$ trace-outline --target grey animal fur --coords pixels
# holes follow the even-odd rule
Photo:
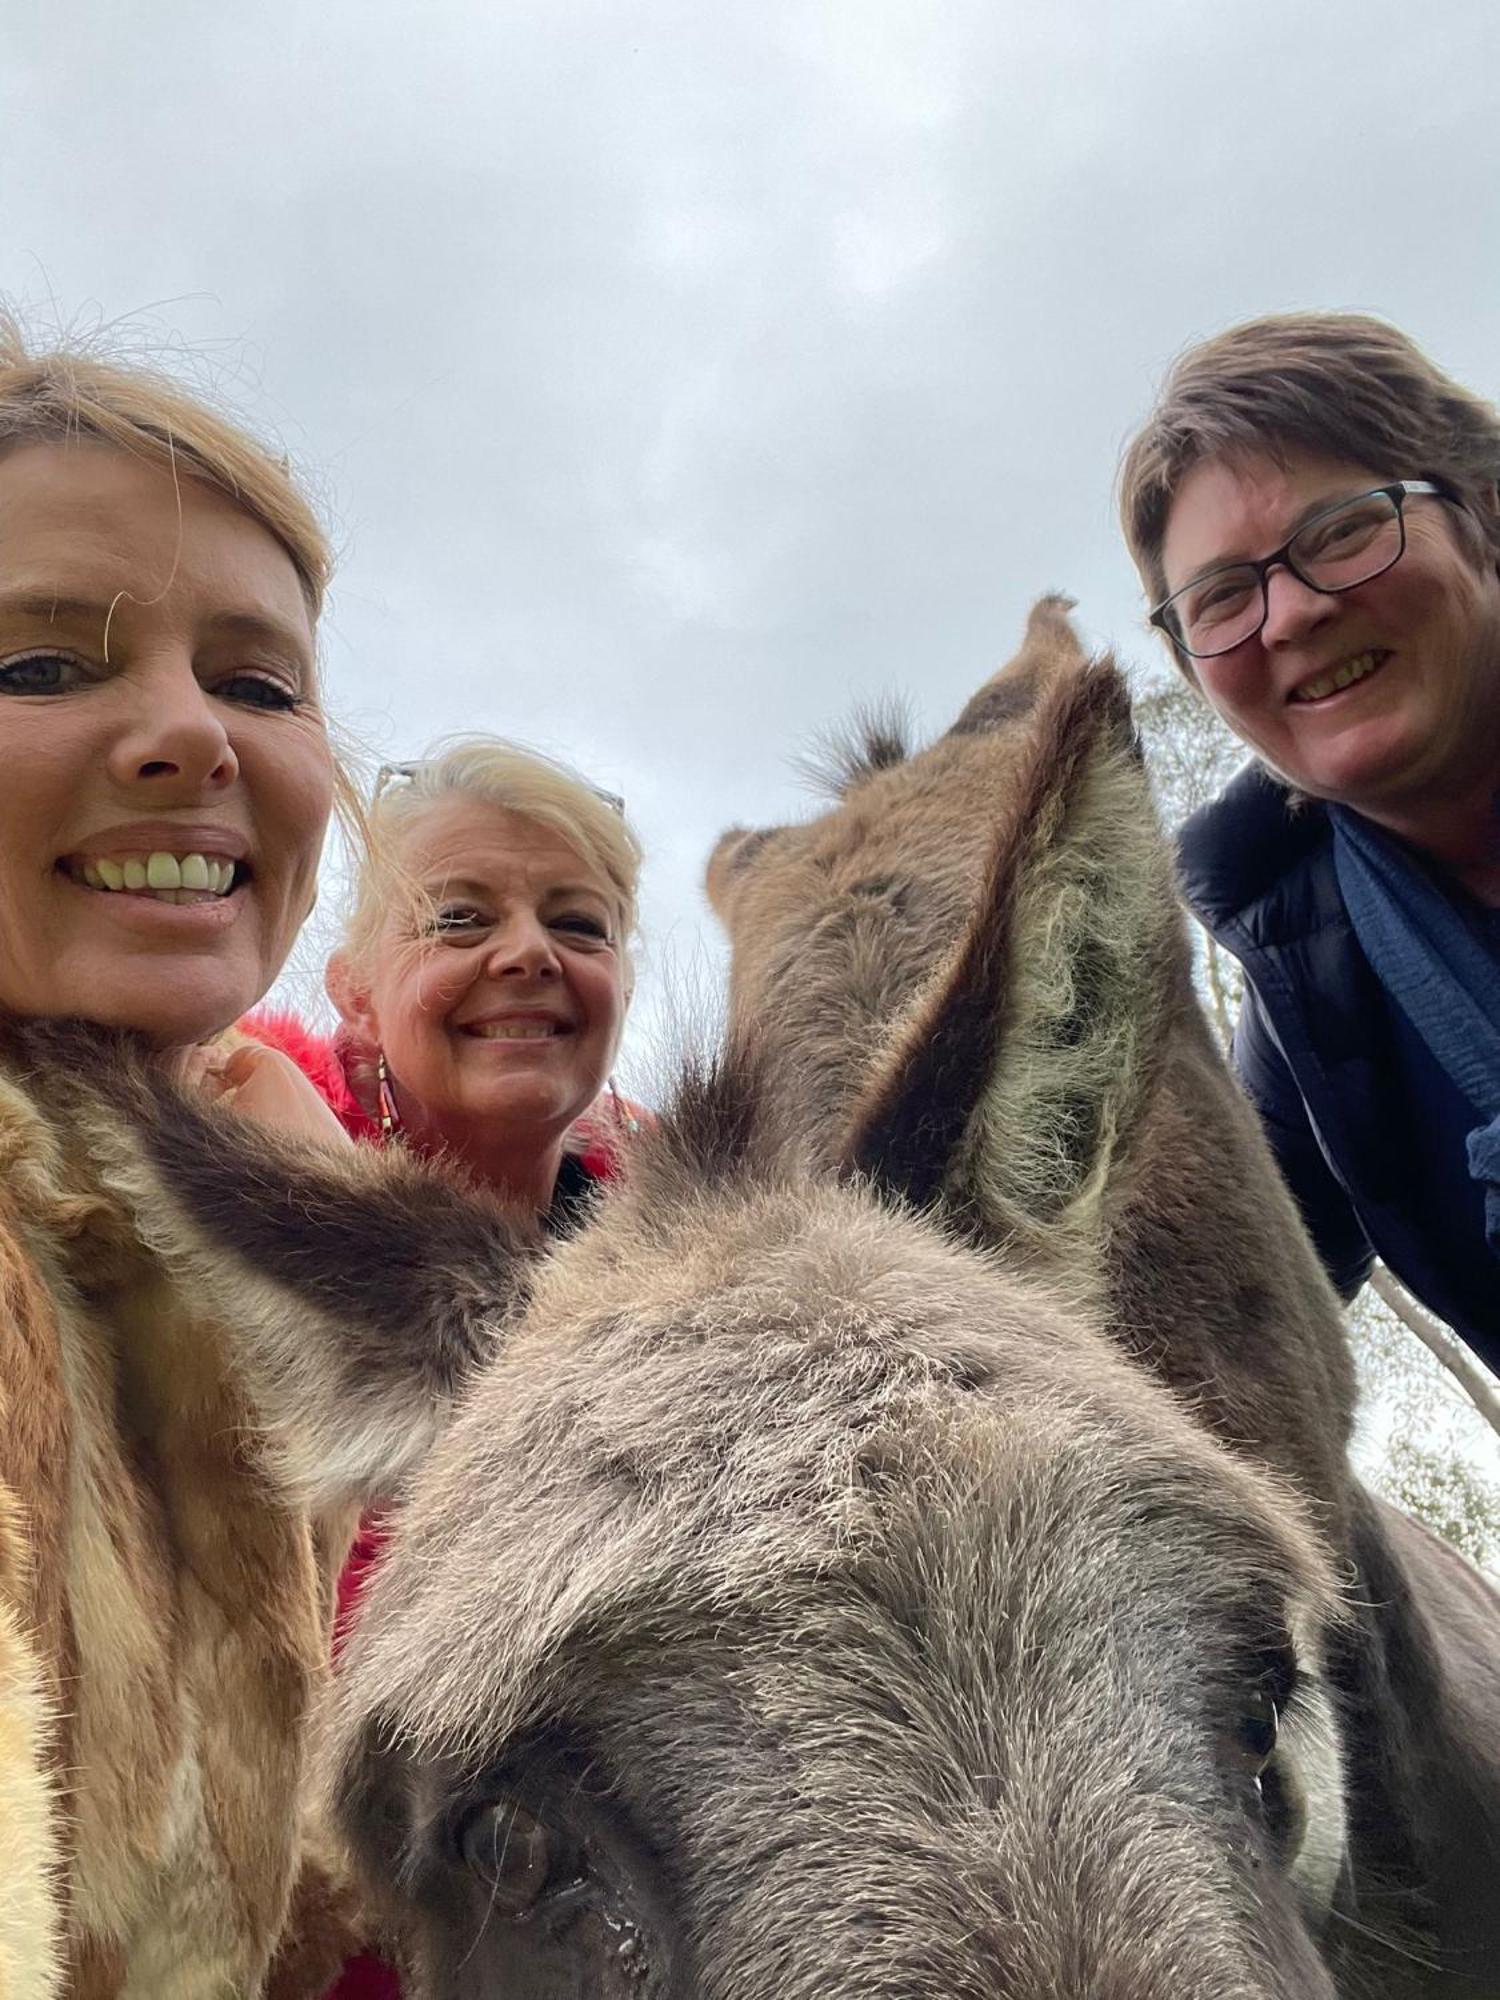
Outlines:
[[[847,1111],[891,1144],[879,1097],[914,1089],[924,1065],[931,1099],[957,1106],[973,1137],[920,1192],[1012,1263],[1050,1271],[1089,1301],[1116,1342],[1172,1388],[1225,1443],[1288,1476],[1349,1585],[1356,1622],[1334,1651],[1350,1770],[1350,1856],[1341,1909],[1391,1940],[1390,1961],[1371,1973],[1339,1923],[1326,1949],[1352,1991],[1450,1991],[1394,1969],[1400,1941],[1449,1965],[1454,1990],[1500,1991],[1500,1908],[1489,1887],[1500,1835],[1500,1765],[1491,1746],[1500,1712],[1500,1599],[1451,1552],[1369,1498],[1347,1464],[1354,1384],[1337,1308],[1250,1112],[1218,1057],[1191,985],[1189,955],[1118,674],[1086,659],[1059,599],[1040,601],[1020,654],[979,691],[949,734],[905,763],[852,761],[841,803],[804,826],[725,835],[709,865],[709,890],[732,938],[731,1034],[774,1022],[777,1102],[840,1149]],[[933,1070],[944,1024],[978,1000],[999,1017],[999,1063],[983,1078]],[[929,1100],[915,1124],[918,1162],[934,1115]]]
[[[398,1537],[368,1599],[328,1725],[327,1782],[368,1890],[401,1947],[413,2000],[626,2000],[1482,2000],[1500,1993],[1497,1602],[1459,1558],[1364,1496],[1346,1467],[1350,1382],[1334,1304],[1195,1011],[1164,861],[1112,670],[1086,664],[1057,609],[1042,608],[1010,681],[998,676],[932,752],[861,774],[834,815],[721,849],[714,884],[735,938],[735,1035],[718,1071],[693,1080],[581,1237],[544,1260],[529,1233],[441,1175],[391,1155],[330,1162],[228,1130],[170,1093],[123,1049],[82,1065],[43,1036],[29,1056],[170,1260],[234,1312],[249,1371],[279,1404],[305,1477],[343,1495],[407,1477]],[[1265,1698],[1283,1707],[1282,1743],[1255,1788]]]

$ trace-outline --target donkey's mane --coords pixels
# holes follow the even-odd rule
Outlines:
[[[664,1181],[710,1190],[738,1183],[748,1170],[764,1171],[783,1149],[766,1117],[766,1058],[740,1038],[714,1055],[687,1058],[670,1102],[632,1155],[633,1176],[654,1188]]]
[[[811,748],[796,760],[796,768],[815,792],[840,800],[855,786],[878,773],[901,765],[910,758],[913,724],[909,704],[895,696],[858,709],[848,722],[828,728],[818,737]]]

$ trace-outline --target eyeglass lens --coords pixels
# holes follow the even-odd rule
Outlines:
[[[1293,573],[1312,587],[1334,593],[1350,589],[1387,569],[1400,557],[1403,534],[1399,504],[1388,493],[1376,492],[1357,498],[1310,521],[1287,545],[1286,560]],[[1267,579],[1254,565],[1221,568],[1186,588],[1171,599],[1170,610],[1181,643],[1196,656],[1213,656],[1242,643],[1259,629],[1267,614]]]

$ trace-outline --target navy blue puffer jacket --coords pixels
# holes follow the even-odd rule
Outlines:
[[[1326,1269],[1346,1298],[1361,1286],[1376,1255],[1494,1368],[1500,1368],[1500,1264],[1486,1243],[1482,1193],[1468,1171],[1465,1144],[1476,1115],[1384,990],[1358,944],[1340,894],[1327,815],[1317,802],[1293,802],[1282,783],[1252,764],[1181,829],[1179,855],[1184,892],[1199,921],[1243,966],[1248,984],[1232,1053],[1242,1083],[1256,1107]],[[1473,912],[1497,959],[1495,1006],[1500,1016],[1500,912]]]

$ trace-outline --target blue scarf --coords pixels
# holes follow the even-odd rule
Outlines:
[[[1485,1190],[1485,1233],[1490,1250],[1500,1258],[1500,962],[1428,872],[1372,823],[1347,808],[1331,804],[1327,812],[1334,831],[1334,854],[1341,893],[1361,948],[1380,981],[1480,1119],[1467,1141],[1469,1173]]]

